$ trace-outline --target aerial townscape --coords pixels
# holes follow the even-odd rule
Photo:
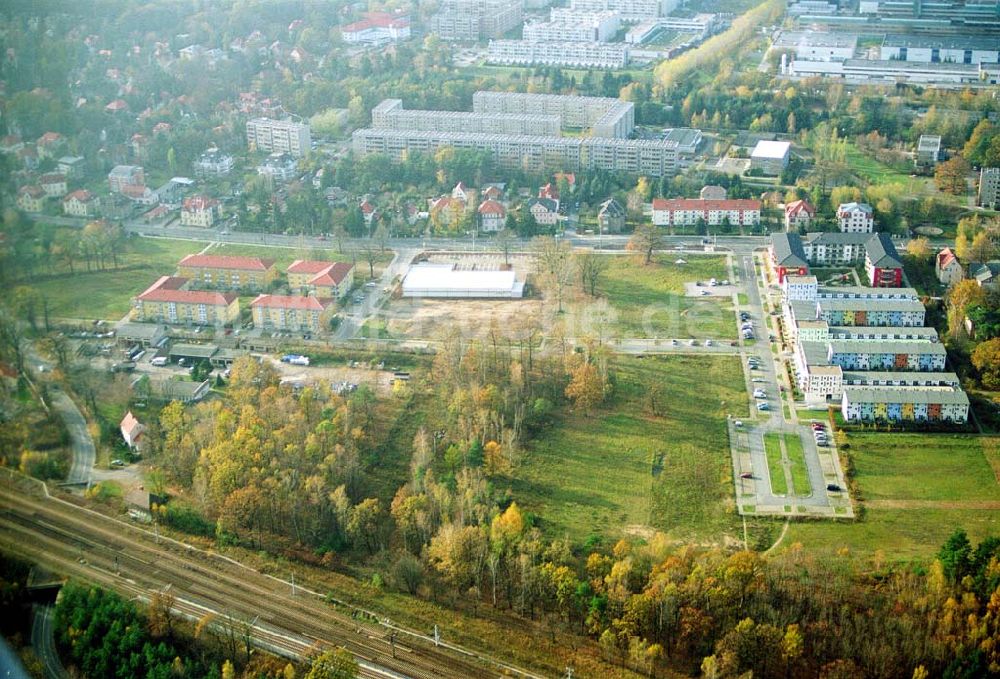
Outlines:
[[[17,678],[496,679],[1000,679],[1000,0],[6,0],[0,7],[0,675]]]

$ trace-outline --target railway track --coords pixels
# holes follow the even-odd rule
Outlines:
[[[455,646],[439,646],[426,636],[372,618],[372,613],[326,603],[320,593],[299,587],[294,597],[288,584],[235,562],[173,540],[157,537],[148,531],[51,497],[33,497],[9,488],[0,488],[0,546],[63,573],[148,601],[154,593],[168,588],[175,601],[173,613],[195,620],[214,613],[215,624],[250,625],[253,643],[274,653],[303,660],[328,647],[342,646],[356,656],[366,677],[424,679],[511,676],[538,678],[533,674]]]

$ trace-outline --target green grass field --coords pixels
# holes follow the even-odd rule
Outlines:
[[[737,520],[732,508],[732,478],[724,414],[747,415],[747,400],[737,359],[733,357],[674,357],[618,358],[615,364],[615,390],[608,402],[592,413],[571,412],[562,416],[529,446],[510,484],[515,501],[541,518],[541,527],[549,537],[567,537],[580,542],[593,533],[614,541],[626,533],[642,534],[652,529],[701,540],[714,540],[737,534]],[[663,412],[652,415],[650,395]]]
[[[790,471],[792,479],[793,489],[794,494],[800,496],[808,496],[812,491],[804,458],[804,452],[801,439],[798,435],[792,435],[790,434],[785,436],[785,444],[787,456],[790,462]]]
[[[765,452],[767,460],[772,493],[779,495],[784,495],[788,494],[788,486],[782,463],[782,456],[780,448],[780,441],[781,435],[774,433],[768,433],[764,435]]]
[[[610,256],[607,270],[602,275],[598,291],[609,303],[617,316],[612,326],[619,337],[708,338],[735,339],[736,327],[731,300],[722,298],[704,299],[685,296],[685,283],[714,278],[721,280],[728,278],[725,256],[683,256],[687,264],[679,265],[674,263],[678,256],[662,255],[655,258],[652,264],[644,266],[632,256]]]
[[[131,297],[141,292],[160,276],[173,273],[179,260],[187,254],[199,252],[208,243],[202,242],[147,238],[131,238],[124,250],[119,269],[89,272],[77,265],[72,275],[67,267],[56,268],[56,275],[32,284],[39,292],[47,297],[52,305],[50,311],[53,316],[77,319],[98,319],[118,320],[129,311]]]
[[[932,556],[956,528],[965,528],[974,542],[988,535],[1000,535],[1000,511],[985,504],[1000,501],[1000,438],[960,434],[934,434],[853,432],[847,437],[856,472],[856,480],[865,503],[865,517],[856,523],[814,523],[792,524],[785,545],[800,542],[808,549],[823,553],[846,547],[861,555],[870,555],[880,550],[889,557],[903,559]]]

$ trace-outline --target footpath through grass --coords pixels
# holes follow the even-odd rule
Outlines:
[[[764,444],[768,467],[772,493],[778,495],[788,495],[788,490],[787,482],[782,461],[782,456],[780,446],[780,439],[781,435],[776,433],[768,433],[764,435]]]
[[[567,412],[530,445],[511,482],[512,496],[525,509],[539,516],[541,529],[551,538],[567,537],[580,544],[592,533],[613,542],[625,534],[647,534],[654,528],[675,536],[715,541],[742,533],[732,509],[731,469],[725,419],[726,412],[745,417],[748,403],[736,357],[663,356],[646,358],[620,357],[615,360],[615,389],[608,402],[592,412]]]
[[[671,254],[660,254],[648,265],[644,265],[635,256],[609,255],[607,268],[602,275],[598,290],[615,312],[614,332],[618,337],[635,338],[657,337],[664,338],[736,338],[736,327],[730,298],[688,297],[685,293],[685,283],[700,281],[706,282],[713,278],[721,281],[728,278],[726,258],[718,255],[706,256]]]
[[[849,448],[844,452],[853,456],[855,481],[860,490],[865,514],[859,522],[841,523],[823,522],[792,524],[786,539],[788,545],[798,542],[811,551],[831,553],[843,546],[857,553],[870,556],[879,551],[891,558],[926,558],[932,556],[956,528],[965,528],[974,543],[1000,530],[1000,510],[992,508],[1000,499],[1000,437],[987,437],[969,434],[942,434],[855,432],[848,435]]]

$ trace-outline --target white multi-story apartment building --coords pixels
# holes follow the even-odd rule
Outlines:
[[[402,101],[398,99],[386,99],[372,109],[372,128],[411,131],[422,130],[473,133],[487,133],[559,136],[561,129],[561,116],[549,114],[506,114],[448,111],[408,110],[403,108]]]
[[[265,118],[258,118],[248,121],[246,125],[248,145],[253,150],[269,152],[287,153],[297,158],[305,155],[311,150],[311,137],[309,125],[288,120],[276,120]]]
[[[200,155],[200,157],[193,163],[196,176],[220,176],[228,174],[233,168],[234,164],[234,160],[232,156],[221,151],[217,148],[210,148]]]
[[[559,115],[563,129],[591,129],[591,136],[626,139],[634,132],[635,122],[634,104],[613,98],[560,95],[479,91],[473,94],[473,110],[478,113],[535,114]]]
[[[526,23],[523,29],[523,39],[544,42],[607,42],[614,38],[620,27],[620,17],[618,13],[609,11],[585,12],[568,8],[552,8],[549,21],[538,21]]]
[[[743,199],[712,200],[696,199],[654,199],[652,203],[652,221],[657,226],[691,226],[703,222],[711,226],[718,226],[726,223],[735,226],[759,225],[761,205],[759,201]]]
[[[438,13],[430,19],[430,31],[437,34],[442,40],[473,41],[499,37],[512,29],[522,22],[523,14],[523,0],[444,0],[439,7]]]
[[[571,5],[572,10],[593,12],[604,11],[613,11],[620,14],[622,21],[632,23],[666,16],[678,6],[678,0],[572,0]]]
[[[983,167],[980,172],[980,176],[978,194],[978,204],[981,206],[995,207],[1000,200],[1000,167]]]
[[[786,301],[813,301],[816,299],[818,290],[818,279],[814,276],[786,275],[782,283],[782,286]]]
[[[487,62],[498,65],[536,65],[580,68],[622,69],[629,65],[630,53],[628,46],[617,43],[585,42],[542,42],[527,40],[491,40],[488,47]]]

